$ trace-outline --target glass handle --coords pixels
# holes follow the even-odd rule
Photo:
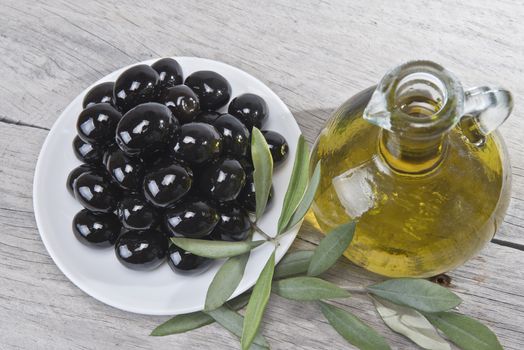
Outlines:
[[[513,107],[513,98],[511,93],[507,90],[498,87],[486,86],[472,88],[466,91],[465,90],[464,115],[461,120],[460,123],[463,128],[470,129],[474,127],[485,136],[499,127],[509,116]]]

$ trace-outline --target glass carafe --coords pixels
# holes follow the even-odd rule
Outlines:
[[[317,138],[312,155],[312,165],[321,160],[322,177],[312,209],[323,233],[351,219],[357,221],[355,236],[345,255],[356,264],[376,273],[391,277],[428,277],[448,271],[462,264],[476,254],[493,236],[500,225],[509,203],[511,175],[507,152],[499,133],[495,130],[510,114],[512,107],[512,96],[507,90],[489,86],[464,90],[453,74],[431,61],[413,61],[402,65],[388,72],[377,86],[369,88],[351,98],[339,107]]]

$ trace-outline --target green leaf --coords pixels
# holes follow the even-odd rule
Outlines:
[[[451,312],[441,312],[443,313],[429,314],[425,314],[425,315],[431,323],[443,332],[451,341],[464,350],[502,350],[503,348],[497,338],[497,337],[489,328],[478,321],[466,316]]]
[[[234,310],[238,310],[246,306],[247,305],[251,295],[251,293],[247,292],[246,292],[227,302],[226,305],[232,309]]]
[[[253,176],[256,196],[256,211],[255,215],[257,220],[261,217],[265,210],[272,183],[273,161],[268,145],[263,135],[258,128],[253,127],[252,131],[251,148],[252,157],[254,168]]]
[[[295,154],[295,159],[293,169],[286,192],[278,224],[278,234],[282,233],[287,226],[293,214],[296,210],[303,196],[309,181],[308,177],[309,163],[309,148],[303,135],[300,135],[297,145],[297,150]]]
[[[292,300],[309,301],[325,299],[344,298],[351,296],[348,292],[332,283],[323,280],[319,278],[311,277],[293,277],[274,282],[273,287],[273,291],[280,296]]]
[[[194,312],[189,314],[177,315],[160,325],[152,331],[151,336],[163,336],[181,333],[199,328],[214,322],[213,318],[203,312]],[[227,302],[227,305],[234,310],[238,310],[247,305],[251,293],[245,293]]]
[[[236,336],[240,338],[242,335],[242,330],[244,319],[241,315],[227,307],[222,306],[214,310],[209,311],[205,312],[214,319],[218,323],[226,329]],[[254,336],[253,345],[258,345],[259,348],[269,349],[269,345],[262,335],[258,333]]]
[[[280,279],[292,276],[299,274],[303,274],[307,272],[313,254],[313,250],[299,250],[301,251],[296,251],[286,254],[276,267],[273,278],[276,279]]]
[[[258,331],[270,296],[272,280],[275,266],[275,253],[274,250],[263,269],[254,287],[246,310],[241,340],[242,349],[244,350],[249,349]]]
[[[182,333],[199,328],[214,322],[213,318],[206,314],[202,312],[195,312],[187,314],[178,315],[163,323],[154,329],[150,335],[153,336],[163,336]]]
[[[326,318],[336,331],[348,341],[348,342],[362,350],[388,350],[390,348],[385,339],[378,333],[359,319],[350,313],[342,309],[323,302],[320,302],[321,311]]]
[[[423,312],[437,312],[446,311],[455,307],[461,303],[461,299],[456,295],[447,289],[429,281],[421,279],[415,279],[402,278],[398,279],[392,279],[367,287],[368,291],[375,295],[400,305],[408,306]]]
[[[246,253],[266,242],[264,241],[245,241],[237,242],[215,241],[197,239],[187,238],[171,238],[171,241],[177,246],[196,255],[214,259],[231,257]]]
[[[234,292],[243,277],[245,268],[250,254],[246,253],[241,255],[235,256],[230,258],[223,264],[215,275],[208,289],[205,304],[205,310],[213,310],[223,305]]]
[[[297,208],[295,212],[294,212],[285,229],[281,231],[285,231],[294,226],[302,220],[309,209],[310,208],[320,181],[321,169],[321,165],[320,160],[316,165],[315,169],[309,183],[308,187]]]
[[[394,331],[407,337],[422,348],[429,350],[451,350],[450,344],[444,340],[430,322],[419,312],[413,309],[403,306],[397,305],[375,297],[373,299],[377,310],[379,314],[388,327]]]
[[[318,246],[315,250],[308,269],[308,275],[312,276],[316,276],[321,274],[333,266],[349,245],[353,237],[355,229],[355,222],[350,222],[336,227],[324,238],[320,242]]]

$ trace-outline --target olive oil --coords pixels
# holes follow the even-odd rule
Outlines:
[[[351,219],[358,222],[353,240],[344,255],[353,262],[373,272],[392,277],[428,277],[448,271],[462,264],[474,255],[492,238],[501,222],[509,201],[510,180],[503,142],[495,131],[486,135],[479,131],[476,123],[464,119],[459,123],[459,118],[450,111],[450,127],[425,137],[404,136],[413,129],[416,133],[420,128],[408,129],[399,121],[389,131],[365,119],[363,115],[375,90],[375,86],[353,97],[340,107],[319,135],[312,152],[312,165],[321,160],[322,177],[312,208],[321,230],[325,232]],[[396,95],[395,101],[388,101],[411,123],[416,123],[419,118],[433,126],[442,116],[445,100],[422,93]]]

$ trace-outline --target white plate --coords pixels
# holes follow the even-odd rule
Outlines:
[[[75,157],[71,145],[76,133],[75,126],[83,98],[89,87],[72,101],[55,122],[44,143],[36,166],[33,193],[35,216],[41,237],[54,262],[69,279],[87,294],[111,306],[135,313],[155,315],[171,315],[203,310],[207,289],[221,262],[216,262],[208,271],[196,276],[187,276],[173,273],[166,263],[154,271],[142,272],[127,269],[118,262],[112,248],[101,250],[87,247],[77,241],[72,232],[71,223],[74,216],[82,208],[66,190],[66,180],[68,173],[80,163]],[[292,169],[295,150],[300,130],[291,113],[279,97],[260,81],[243,71],[223,63],[207,59],[188,57],[175,57],[183,69],[184,77],[197,70],[213,70],[224,76],[232,85],[232,98],[246,92],[257,94],[264,98],[269,108],[269,119],[263,127],[284,134],[290,146],[290,156],[283,166],[274,171],[274,197],[272,205],[260,221],[260,227],[268,233],[275,233],[280,210]],[[266,243],[253,251],[247,265],[244,277],[233,296],[239,295],[253,285],[272,251],[272,244]],[[276,259],[280,260],[291,244],[298,231],[298,226],[282,239],[276,253]],[[114,81],[126,67],[107,75],[92,86],[107,81]],[[156,59],[140,63],[152,64]]]

